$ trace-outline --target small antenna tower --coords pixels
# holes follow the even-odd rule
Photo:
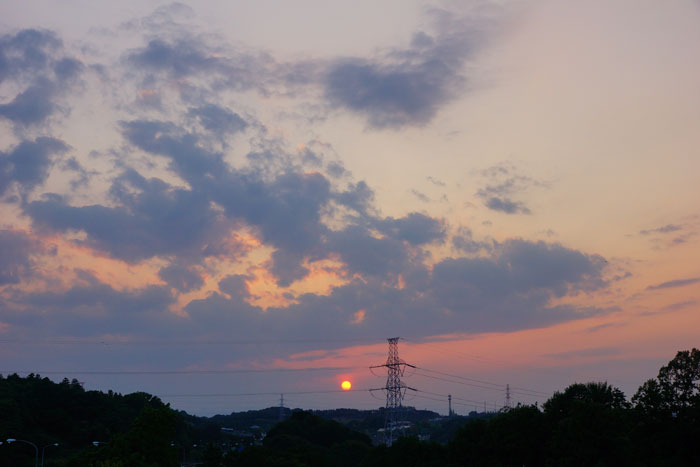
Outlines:
[[[511,407],[511,400],[510,387],[508,383],[506,386],[506,402],[505,407],[508,409],[512,408]]]
[[[391,446],[394,438],[393,432],[397,425],[399,413],[402,406],[402,401],[407,390],[417,391],[416,389],[409,387],[400,380],[404,374],[406,367],[416,368],[416,367],[401,360],[398,353],[398,345],[399,337],[388,338],[389,348],[386,364],[373,366],[369,369],[387,367],[387,377],[386,386],[377,390],[386,390],[385,433],[389,432],[389,436],[386,440],[386,445]]]

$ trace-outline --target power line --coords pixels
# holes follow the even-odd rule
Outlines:
[[[489,387],[477,385],[460,381],[456,381],[448,379],[416,372],[415,374],[420,376],[452,383],[459,384],[471,387],[476,387],[488,390],[500,392],[506,392],[506,389],[500,388]],[[513,391],[511,388],[510,393],[512,394],[516,394],[536,398],[540,398],[545,395],[535,394],[522,393],[518,391]]]
[[[220,340],[153,340],[145,339],[123,340],[85,339],[58,338],[54,339],[0,339],[0,344],[41,345],[102,345],[106,346],[117,345],[123,346],[130,345],[255,345],[262,344],[266,345],[278,343],[284,344],[295,343],[353,343],[363,343],[376,344],[378,338],[358,338],[336,339],[266,339],[244,340],[230,340],[226,339]]]
[[[173,398],[180,397],[184,398],[188,397],[197,398],[220,397],[239,397],[262,396],[269,396],[271,395],[280,396],[281,392],[255,392],[251,393],[204,393],[196,394],[192,393],[178,394],[159,394],[158,397],[165,398]],[[341,390],[330,390],[308,391],[286,391],[281,394],[288,395],[324,394],[337,393],[360,392],[369,391],[371,389],[358,389],[349,391]]]
[[[471,382],[474,382],[489,385],[496,387],[500,390],[504,390],[507,385],[471,378],[466,377],[435,370],[428,369],[423,367],[416,367],[416,369],[454,378]],[[550,394],[541,391],[530,389],[511,386],[511,390],[516,389],[527,392],[544,396],[549,396]],[[474,384],[460,383],[461,384],[470,385],[487,389],[496,389],[494,388],[490,388]],[[428,376],[427,374],[422,376]]]
[[[467,386],[480,388],[493,391],[501,391],[501,388],[496,388],[478,385],[476,384],[463,382],[461,381],[456,381],[444,378],[425,374],[418,372],[413,373],[420,376],[437,380],[459,384]]]
[[[487,357],[481,355],[471,354],[451,349],[444,351],[442,342],[449,342],[451,341],[431,342],[426,342],[417,339],[403,339],[415,345],[432,347],[434,351],[448,355],[460,355],[467,358],[488,363],[492,365],[495,364],[511,366],[516,366],[516,371],[533,374],[546,374],[553,376],[571,378],[571,374],[565,373],[562,369],[552,368],[538,368],[509,361]],[[608,381],[613,381],[626,384],[637,384],[632,382],[616,379],[608,379]]]
[[[274,373],[287,372],[291,373],[302,372],[327,371],[343,371],[363,369],[366,367],[306,367],[304,368],[278,368],[256,369],[205,370],[97,370],[93,371],[89,370],[79,370],[75,371],[71,370],[55,371],[57,370],[41,371],[35,370],[31,371],[9,370],[0,370],[0,374],[11,374],[16,373],[20,374],[55,375],[63,375],[67,374],[72,375],[177,375],[200,374],[234,374],[257,373]]]

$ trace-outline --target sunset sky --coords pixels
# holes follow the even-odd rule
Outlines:
[[[367,367],[386,362],[387,338],[400,336],[400,357],[419,368],[406,372],[407,405],[447,413],[446,394],[452,394],[456,413],[504,405],[506,383],[512,387],[511,403],[540,403],[572,382],[607,381],[630,396],[678,351],[698,346],[700,321],[700,2],[696,0],[531,1],[277,0],[195,2],[0,0],[0,374],[38,372],[55,380],[77,378],[88,389],[149,392],[190,413],[208,415],[277,405],[282,392],[287,406],[309,408],[384,406],[381,390],[387,374]],[[352,391],[340,391],[343,380],[352,381]]]

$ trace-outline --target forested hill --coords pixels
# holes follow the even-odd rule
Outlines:
[[[389,448],[372,442],[383,419],[382,411],[335,410],[318,412],[284,412],[285,420],[278,423],[279,407],[206,418],[175,411],[156,397],[145,393],[122,395],[111,392],[85,391],[77,381],[53,382],[38,375],[0,377],[0,466],[34,466],[34,448],[20,441],[9,443],[7,439],[27,440],[46,450],[47,465],[60,466],[132,467],[174,466],[193,461],[205,466],[327,466],[562,465],[656,465],[700,465],[700,350],[682,351],[629,399],[618,389],[603,382],[572,384],[539,406],[521,406],[487,417],[440,418],[430,411],[406,410],[406,418],[413,421],[406,435],[432,435],[429,442],[411,436],[399,439]]]

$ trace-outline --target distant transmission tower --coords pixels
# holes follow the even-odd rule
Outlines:
[[[283,394],[280,394],[280,398],[279,417],[279,421],[282,421],[284,418],[284,407],[285,409],[284,402],[284,398]]]
[[[398,353],[398,345],[399,337],[388,338],[389,346],[388,358],[385,364],[369,367],[374,368],[387,367],[387,377],[386,386],[380,389],[386,391],[385,429],[384,434],[389,433],[389,437],[385,440],[387,445],[391,447],[394,437],[393,433],[399,421],[399,414],[402,407],[402,403],[406,390],[410,390],[415,391],[415,389],[407,386],[400,380],[404,374],[406,367],[416,368],[416,367],[401,360]]]
[[[506,400],[505,407],[508,409],[512,408],[511,407],[511,400],[510,387],[508,383],[506,386]]]

